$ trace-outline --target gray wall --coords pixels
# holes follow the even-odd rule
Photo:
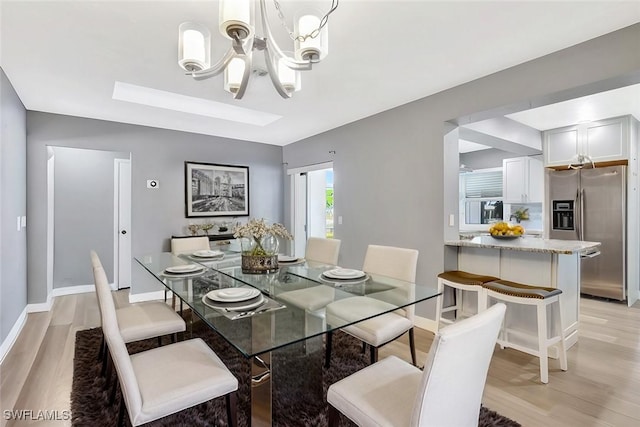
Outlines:
[[[46,298],[46,238],[46,177],[47,146],[68,147],[132,153],[132,256],[169,250],[169,237],[174,234],[184,234],[184,228],[189,221],[185,216],[184,195],[184,160],[250,166],[250,212],[252,217],[262,217],[276,221],[283,221],[282,147],[132,125],[29,111],[27,115],[27,150],[28,214],[31,222],[28,231],[28,268],[29,274],[28,303],[44,302]],[[133,262],[131,294],[160,289],[153,282],[137,280],[144,276]],[[74,260],[77,269],[89,269],[88,252],[85,257]],[[145,188],[147,179],[159,179],[160,187],[154,190]],[[90,224],[91,218],[87,217],[83,220]]]
[[[53,147],[55,167],[54,188],[54,263],[53,288],[92,284],[93,276],[90,268],[78,268],[79,264],[78,260],[84,260],[91,249],[98,253],[110,281],[113,281],[114,215],[114,159],[129,159],[129,153],[59,147]]]
[[[380,244],[417,248],[420,252],[417,275],[417,282],[434,288],[437,274],[443,270],[445,250],[443,244],[445,233],[458,228],[445,226],[449,214],[457,214],[457,178],[445,179],[445,174],[458,176],[458,156],[444,156],[443,133],[450,130],[447,121],[469,122],[488,118],[500,111],[506,113],[504,106],[524,105],[523,110],[545,98],[559,100],[589,94],[591,85],[603,88],[598,82],[630,75],[629,83],[637,82],[640,71],[640,23],[627,28],[453,88],[284,147],[284,159],[289,168],[333,160],[335,176],[335,217],[343,216],[343,224],[334,226],[336,238],[342,239],[341,264],[352,267],[361,266],[367,244]],[[420,306],[416,313],[428,315],[426,306]],[[335,156],[330,155],[329,150],[336,150]],[[443,206],[450,208],[452,212],[444,211]]]
[[[343,239],[341,264],[361,266],[367,244],[376,243],[413,247],[420,250],[418,281],[433,286],[436,274],[442,270],[444,261],[443,236],[454,228],[445,227],[445,219],[456,204],[449,199],[457,196],[457,179],[444,180],[444,175],[457,174],[458,156],[448,156],[443,163],[443,135],[446,120],[463,124],[515,111],[515,107],[529,108],[617,87],[622,76],[628,84],[637,83],[640,72],[640,23],[630,27],[379,114],[282,148],[227,139],[34,112],[27,113],[28,270],[29,274],[28,301],[32,304],[46,300],[46,171],[47,145],[131,152],[133,196],[132,252],[133,256],[168,249],[168,235],[182,232],[185,223],[183,161],[192,160],[251,166],[251,215],[280,221],[289,195],[283,196],[281,160],[290,168],[333,160],[336,180],[336,216],[343,215],[343,225],[336,224],[336,237]],[[145,189],[146,179],[160,179],[160,189],[153,191]],[[84,268],[84,261],[79,260],[79,268]]]
[[[26,112],[24,107],[4,72],[0,68],[0,344],[4,341],[13,326],[27,304],[27,237],[26,230],[17,231],[17,217],[26,215]]]

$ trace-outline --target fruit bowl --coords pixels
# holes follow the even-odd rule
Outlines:
[[[525,232],[524,228],[520,225],[513,225],[506,222],[499,222],[494,224],[489,228],[489,232],[492,237],[498,239],[514,239],[522,236]]]
[[[516,239],[522,237],[522,235],[491,235],[492,238],[500,240],[511,240]]]

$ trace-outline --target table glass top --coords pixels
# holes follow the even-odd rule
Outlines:
[[[247,357],[273,350],[303,340],[437,296],[437,290],[390,278],[372,274],[356,279],[329,279],[322,274],[337,267],[309,262],[286,266],[281,264],[277,272],[269,274],[244,274],[240,267],[240,254],[226,253],[223,259],[213,260],[200,260],[188,254],[177,256],[167,252],[137,257],[136,261],[179,298],[199,317]],[[350,298],[354,304],[366,303],[369,298],[378,302],[365,310],[353,310],[361,314],[341,319],[333,317],[329,325],[325,320],[325,307],[332,303]],[[248,294],[253,287],[262,293],[253,299],[229,304],[210,299],[207,294],[232,294],[227,288],[246,288]],[[240,289],[232,292],[245,292]]]

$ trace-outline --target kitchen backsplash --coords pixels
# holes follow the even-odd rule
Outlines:
[[[521,219],[520,224],[527,230],[543,230],[542,207],[542,203],[532,203],[530,204],[513,204],[509,205],[509,213],[505,213],[505,219],[512,223],[517,223],[516,216],[515,217],[517,211],[522,212],[526,212],[528,215],[528,219]]]

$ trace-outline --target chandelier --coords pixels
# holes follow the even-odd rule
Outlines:
[[[278,0],[273,0],[280,20],[293,42],[294,53],[285,52],[276,44],[268,21],[265,0],[259,0],[262,27],[265,34],[264,38],[256,36],[254,21],[256,0],[220,0],[219,29],[221,34],[232,42],[225,55],[211,66],[211,34],[205,25],[193,22],[182,23],[179,27],[179,66],[196,80],[202,80],[224,73],[224,89],[232,94],[234,99],[241,99],[245,92],[252,69],[253,54],[255,50],[264,52],[267,72],[277,92],[284,98],[290,98],[294,92],[299,91],[301,87],[300,71],[311,69],[313,64],[320,62],[328,54],[328,17],[338,6],[339,0],[332,0],[332,6],[324,16],[309,10],[298,13],[294,22],[293,32],[288,26]]]

